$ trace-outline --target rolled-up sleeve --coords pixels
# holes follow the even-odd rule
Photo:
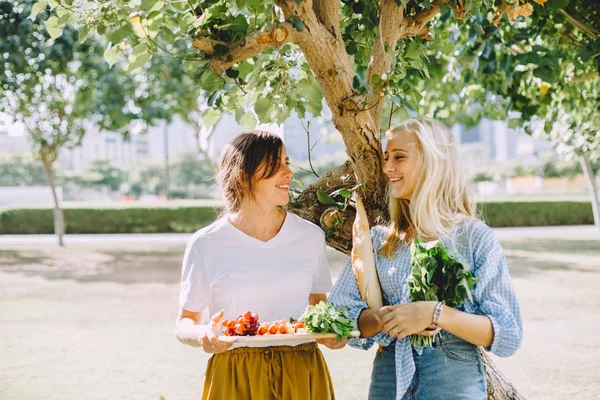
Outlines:
[[[329,302],[337,306],[344,307],[348,309],[350,319],[357,322],[362,311],[369,308],[366,302],[362,300],[352,268],[351,261],[348,262],[336,282],[328,299]],[[380,333],[370,338],[353,338],[349,339],[348,344],[353,347],[366,350],[372,347],[376,342],[385,346],[389,345],[393,339],[384,333]]]
[[[480,229],[476,229],[473,242],[474,248],[474,267],[473,272],[478,281],[473,289],[473,297],[479,313],[488,317],[492,323],[494,334],[493,343],[486,350],[502,357],[507,357],[515,353],[519,348],[522,342],[523,332],[521,316],[518,302],[511,283],[505,256],[494,232],[486,225],[481,223]]]

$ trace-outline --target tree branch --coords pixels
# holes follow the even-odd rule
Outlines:
[[[379,9],[379,24],[367,72],[368,82],[371,87],[373,87],[373,75],[379,76],[389,72],[391,65],[391,58],[387,51],[394,50],[399,39],[404,19],[404,7],[396,4],[394,0],[383,0]],[[369,110],[378,131],[379,129],[383,105],[382,90],[373,90],[373,93],[367,96],[367,104],[376,104]]]
[[[304,0],[298,5],[295,0],[283,0],[279,4],[287,21],[298,18],[303,22],[307,35],[297,42],[322,90],[323,95],[332,114],[332,119],[335,127],[340,132],[357,179],[362,185],[359,190],[362,197],[369,206],[378,209],[386,205],[385,187],[386,181],[382,171],[383,166],[382,161],[383,157],[378,127],[374,122],[370,113],[358,105],[365,100],[353,89],[352,82],[355,72],[351,65],[342,40],[337,40],[321,22],[315,13],[312,2]]]
[[[380,16],[378,30],[375,38],[373,50],[367,72],[368,82],[373,89],[373,78],[375,75],[380,76],[389,72],[391,67],[391,58],[388,53],[396,48],[397,42],[400,40],[419,35],[423,37],[427,36],[429,32],[427,25],[440,10],[438,6],[441,0],[434,0],[429,8],[422,10],[414,16],[405,17],[405,10],[403,6],[398,6],[394,0],[383,0],[380,6],[379,13]],[[367,96],[367,104],[376,104],[369,110],[378,130],[381,122],[381,115],[383,107],[383,103],[382,99],[383,95],[382,88],[378,88]]]
[[[197,37],[192,40],[192,47],[213,55],[210,65],[215,72],[221,73],[235,63],[244,60],[269,49],[278,48],[287,43],[296,42],[303,34],[297,31],[291,24],[286,22],[280,25],[272,27],[265,31],[249,33],[245,39],[234,43],[228,43],[214,40],[204,37]],[[227,47],[228,52],[224,55],[218,56],[214,55],[216,45],[222,45]]]
[[[567,20],[568,21],[573,25],[591,38],[595,40],[598,36],[598,33],[593,27],[589,26],[573,17],[564,10],[563,11],[562,9],[558,11],[563,14]]]
[[[434,0],[429,8],[419,11],[417,14],[406,19],[407,23],[404,27],[400,35],[400,39],[417,36],[420,36],[426,38],[429,33],[428,24],[440,11],[439,5],[442,0]]]
[[[315,14],[319,20],[337,41],[342,39],[341,33],[340,14],[340,6],[339,1],[325,0],[314,0],[313,5],[313,9]]]

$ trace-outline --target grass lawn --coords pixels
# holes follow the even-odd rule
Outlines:
[[[200,398],[202,383],[207,357],[201,350],[182,345],[174,338],[173,329],[177,308],[178,283],[184,244],[155,245],[121,244],[117,246],[100,243],[96,245],[73,245],[60,250],[52,246],[5,246],[0,249],[0,400],[73,399],[89,400],[124,399],[185,400]],[[496,360],[500,368],[528,399],[597,399],[600,386],[598,363],[600,356],[600,321],[596,316],[600,315],[600,240],[596,237],[571,236],[563,238],[525,239],[519,236],[499,233],[508,259],[515,288],[521,304],[525,329],[524,346],[514,357]],[[323,350],[331,371],[338,400],[366,399],[373,353],[347,348],[340,351]],[[337,276],[347,257],[331,251],[329,255],[333,273]]]

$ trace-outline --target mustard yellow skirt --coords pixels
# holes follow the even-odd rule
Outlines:
[[[316,343],[309,343],[296,346],[280,346],[256,348],[242,347],[214,355],[209,359],[206,374],[202,400],[335,400],[334,393],[330,375],[323,356]]]

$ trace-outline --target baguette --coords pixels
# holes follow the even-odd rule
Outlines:
[[[383,307],[383,303],[381,290],[376,268],[374,251],[371,239],[369,224],[365,208],[361,200],[357,193],[355,198],[356,206],[356,216],[353,225],[352,234],[353,238],[351,254],[352,267],[362,299],[367,302],[370,309],[378,310]]]

